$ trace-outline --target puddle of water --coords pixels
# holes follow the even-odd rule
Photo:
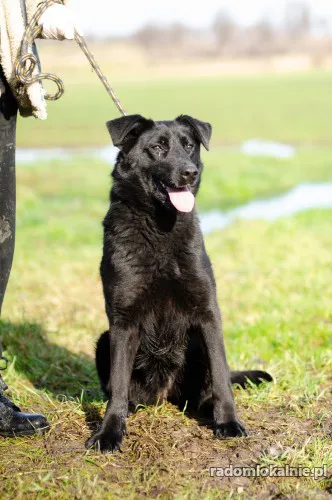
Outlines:
[[[119,150],[110,144],[109,146],[98,148],[79,148],[75,149],[65,148],[44,148],[46,149],[38,148],[18,148],[16,152],[16,158],[17,164],[29,164],[41,161],[58,160],[64,161],[65,160],[75,159],[84,157],[101,159],[111,165],[114,165],[117,154]]]
[[[64,160],[68,160],[71,155],[69,149],[59,148],[47,148],[43,149],[27,148],[18,148],[16,151],[16,162],[19,164],[26,164],[33,163],[39,161],[44,161],[56,159]]]
[[[115,162],[119,149],[111,145],[104,147],[95,150],[93,156],[102,160],[113,166]]]
[[[237,219],[253,220],[252,219],[274,220],[285,216],[289,216],[309,209],[328,208],[332,208],[332,181],[327,183],[307,184],[302,184],[284,194],[271,199],[254,201],[247,204],[226,212],[216,210],[200,215],[201,228],[204,234],[210,233],[211,231],[224,228]]]
[[[224,228],[236,219],[255,219],[274,220],[281,217],[291,215],[304,210],[316,208],[332,208],[332,182],[326,183],[302,184],[285,194],[266,200],[255,201],[226,212],[216,210],[200,215],[202,231],[206,234],[214,230]],[[98,158],[113,166],[119,149],[113,146],[109,145],[101,148],[70,149],[60,148],[38,149],[17,149],[17,164],[28,164],[40,161],[57,159],[64,160],[81,157]],[[241,150],[246,154],[263,154],[269,156],[274,155],[279,158],[288,158],[295,154],[295,150],[291,146],[258,140],[250,140],[243,144]]]
[[[240,150],[245,154],[249,156],[264,156],[271,157],[279,159],[288,159],[294,157],[295,153],[295,148],[289,145],[260,139],[251,139],[246,141],[241,145]]]

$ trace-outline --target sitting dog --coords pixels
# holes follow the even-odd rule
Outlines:
[[[104,242],[101,272],[109,330],[100,336],[96,351],[96,364],[102,387],[109,399],[101,428],[85,443],[87,447],[93,446],[104,452],[119,450],[125,431],[129,405],[152,405],[167,399],[183,408],[211,411],[215,435],[219,438],[245,436],[246,431],[236,414],[231,384],[245,385],[247,379],[258,384],[262,380],[271,381],[272,377],[267,372],[257,371],[230,372],[227,363],[222,333],[221,316],[217,302],[215,281],[210,261],[207,255],[197,215],[194,206],[203,168],[200,156],[200,145],[208,149],[212,126],[184,114],[173,121],[156,121],[132,114],[106,123],[114,144],[120,149],[113,173],[110,208],[104,220]]]

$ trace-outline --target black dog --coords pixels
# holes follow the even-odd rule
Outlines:
[[[182,407],[212,410],[215,435],[220,438],[247,435],[237,417],[230,383],[237,383],[244,387],[247,378],[255,383],[272,380],[270,375],[262,371],[229,372],[222,336],[221,317],[217,302],[215,282],[210,262],[205,250],[203,239],[194,205],[203,167],[200,157],[200,144],[208,149],[211,132],[211,125],[188,116],[180,116],[176,120],[155,122],[136,114],[109,121],[107,125],[114,144],[120,148],[114,171],[110,208],[104,220],[104,245],[101,271],[109,328],[100,338],[97,345],[96,362],[101,384],[109,399],[102,427],[86,443],[87,447],[94,446],[103,451],[119,450],[125,431],[125,420],[128,413],[128,404],[154,404],[166,398]]]

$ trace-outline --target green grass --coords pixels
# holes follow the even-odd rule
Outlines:
[[[214,125],[213,144],[218,145],[241,142],[249,138],[256,137],[293,143],[318,144],[332,144],[332,129],[330,125],[332,110],[330,91],[332,84],[332,73],[313,72],[301,74],[264,76],[260,75],[178,79],[172,75],[168,80],[149,80],[147,74],[146,81],[115,82],[115,87],[120,98],[129,113],[138,113],[157,119],[170,119],[182,113],[191,114]],[[95,75],[91,75],[87,67],[86,73],[61,73],[62,78],[67,82],[65,95],[59,102],[49,102],[49,119],[45,122],[24,119],[20,121],[18,141],[21,146],[73,146],[102,145],[110,142],[104,123],[119,115],[110,98]],[[104,68],[108,75],[112,75],[112,68]]]
[[[331,420],[330,399],[332,312],[332,211],[311,211],[272,223],[260,221],[239,222],[206,238],[207,249],[212,258],[218,286],[218,298],[223,310],[224,327],[229,363],[234,368],[255,367],[270,370],[276,381],[272,384],[235,393],[239,415],[251,432],[247,439],[217,441],[211,431],[168,404],[159,407],[143,408],[129,420],[127,436],[121,453],[103,456],[84,449],[84,442],[100,420],[104,409],[93,362],[94,341],[107,325],[98,270],[101,253],[101,221],[108,205],[109,169],[103,163],[83,161],[18,168],[18,222],[15,260],[0,327],[10,365],[6,375],[13,399],[25,409],[45,412],[52,424],[51,432],[43,438],[0,439],[0,496],[4,498],[152,498],[234,498],[250,496],[256,498],[290,495],[294,498],[319,498],[331,484],[328,479],[233,478],[228,481],[209,477],[209,467],[260,464],[319,466],[332,463],[330,442]],[[247,159],[233,152],[220,153],[222,169],[213,160],[206,170],[199,204],[204,209],[216,204],[224,208],[258,195],[266,196],[300,181],[329,178],[329,151],[303,153],[290,162]],[[221,193],[212,190],[220,182]]]

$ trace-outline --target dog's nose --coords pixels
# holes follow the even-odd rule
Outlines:
[[[190,184],[194,182],[195,181],[198,174],[198,171],[196,167],[194,166],[188,166],[184,167],[181,173],[181,176],[182,180],[186,182],[186,184]]]

